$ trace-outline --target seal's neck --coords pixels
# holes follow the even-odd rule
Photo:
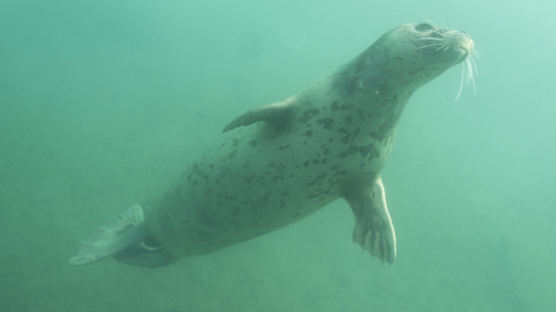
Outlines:
[[[418,85],[406,82],[402,78],[398,79],[391,73],[385,72],[378,66],[374,66],[374,69],[369,70],[369,65],[363,66],[357,64],[362,62],[361,58],[357,58],[329,77],[329,89],[334,91],[339,99],[347,105],[349,105],[362,116],[369,118],[376,117],[382,119],[387,119],[394,123],[398,120],[406,104],[413,93],[420,86]],[[367,68],[362,72],[361,67]]]
[[[347,99],[365,116],[377,116],[382,119],[388,119],[395,123],[400,116],[407,102],[415,90],[425,83],[416,79],[404,71],[408,70],[391,64],[396,60],[391,60],[389,55],[383,55],[381,48],[377,50],[374,44],[363,53],[341,68],[329,77],[330,89],[338,93],[338,98]]]

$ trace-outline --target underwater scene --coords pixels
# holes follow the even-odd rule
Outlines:
[[[556,118],[555,87],[556,53],[554,3],[547,1],[365,1],[361,0],[209,1],[82,0],[68,1],[0,0],[0,311],[163,311],[387,311],[556,311],[556,191]]]

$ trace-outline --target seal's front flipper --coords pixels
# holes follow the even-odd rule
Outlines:
[[[361,187],[358,185],[347,190],[345,196],[353,211],[356,221],[355,228],[353,234],[353,240],[358,243],[373,256],[389,263],[393,263],[396,257],[396,239],[393,225],[387,208],[384,187],[380,176],[371,186]]]
[[[114,218],[101,226],[94,231],[88,239],[83,242],[77,254],[68,261],[73,265],[82,265],[98,261],[106,257],[115,255],[143,241],[146,232],[144,224],[144,217],[142,208],[138,205],[133,205],[120,213]]]
[[[264,121],[278,128],[285,126],[293,115],[291,103],[293,99],[288,99],[284,101],[275,103],[251,110],[236,118],[223,128],[223,132],[225,132],[240,126],[246,126],[259,121]]]

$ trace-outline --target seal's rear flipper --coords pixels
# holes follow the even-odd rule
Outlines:
[[[82,265],[98,261],[106,257],[115,255],[129,248],[142,242],[146,235],[144,223],[144,217],[142,208],[138,205],[133,205],[120,213],[113,219],[96,229],[87,240],[83,241],[81,247],[76,255],[69,260],[69,263],[73,265]]]
[[[373,256],[377,257],[389,263],[393,263],[396,257],[396,237],[390,215],[387,208],[384,187],[380,177],[369,187],[364,187],[356,186],[347,190],[345,196],[352,209],[356,219],[355,228],[353,234],[353,240],[358,243]]]

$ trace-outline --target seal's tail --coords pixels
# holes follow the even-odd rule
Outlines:
[[[69,264],[76,265],[83,265],[98,261],[104,258],[115,255],[143,241],[146,232],[144,224],[144,217],[142,208],[138,205],[133,205],[116,215],[116,217],[97,228],[82,244],[76,255],[69,260]]]

